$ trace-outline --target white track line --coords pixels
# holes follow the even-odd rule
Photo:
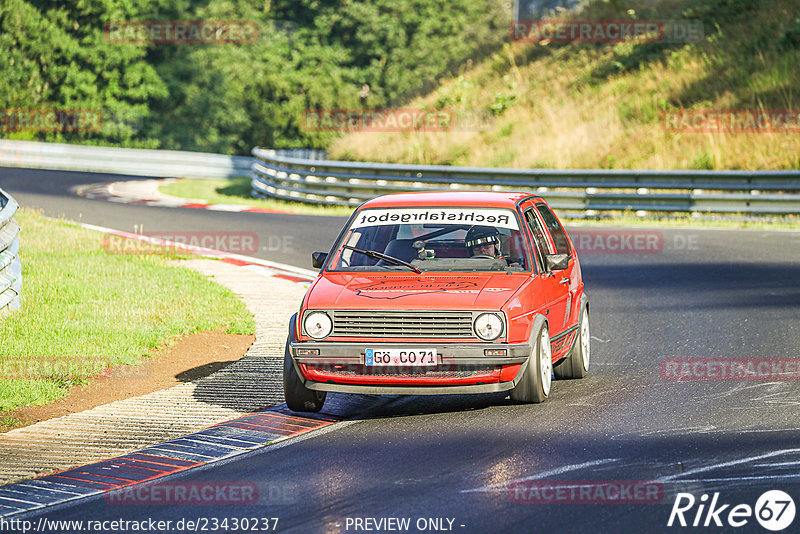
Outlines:
[[[573,471],[577,471],[586,468],[618,462],[620,458],[608,458],[585,462],[578,464],[567,465],[544,471],[529,476],[478,488],[465,490],[461,490],[460,493],[487,492],[506,491],[510,485],[530,480],[536,480],[559,475]]]
[[[317,276],[318,272],[289,265],[244,255],[229,253],[213,249],[180,243],[135,233],[122,231],[100,226],[83,223],[79,223],[81,227],[92,230],[129,239],[141,241],[156,245],[183,250],[195,254],[222,259],[231,259],[241,261],[253,265],[257,265],[275,270],[280,274],[287,274],[312,281]]]
[[[665,482],[675,480],[680,480],[684,477],[713,470],[740,465],[767,458],[778,456],[785,454],[800,453],[800,447],[793,449],[785,449],[781,450],[741,459],[733,460],[696,468],[680,473],[661,477],[656,480],[658,482]],[[754,477],[753,480],[764,479],[768,479],[769,475],[764,477]]]

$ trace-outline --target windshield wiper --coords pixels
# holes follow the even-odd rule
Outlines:
[[[422,274],[421,270],[409,263],[397,258],[375,251],[362,249],[348,245],[342,245],[342,248],[346,248],[365,255],[374,259],[381,259],[395,265],[400,265],[408,267],[417,273]]]

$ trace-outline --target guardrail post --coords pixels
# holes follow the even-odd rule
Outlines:
[[[22,265],[19,254],[20,246],[18,235],[20,230],[19,225],[14,217],[19,207],[15,199],[0,188],[0,314],[7,313],[21,308]]]

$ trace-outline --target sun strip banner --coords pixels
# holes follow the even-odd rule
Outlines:
[[[504,209],[445,208],[394,208],[392,209],[374,209],[364,210],[358,213],[351,226],[352,229],[370,226],[405,224],[442,223],[449,224],[483,225],[514,230],[519,229],[516,217],[513,211]]]

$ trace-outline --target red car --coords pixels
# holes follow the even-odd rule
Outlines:
[[[320,411],[328,392],[429,395],[509,391],[514,401],[538,403],[549,397],[553,373],[557,378],[583,378],[589,369],[590,339],[588,305],[577,254],[560,222],[543,198],[525,193],[493,192],[428,192],[385,195],[362,204],[351,216],[329,253],[314,252],[313,265],[321,271],[306,293],[298,314],[291,318],[284,365],[284,387],[287,406],[294,411]]]

